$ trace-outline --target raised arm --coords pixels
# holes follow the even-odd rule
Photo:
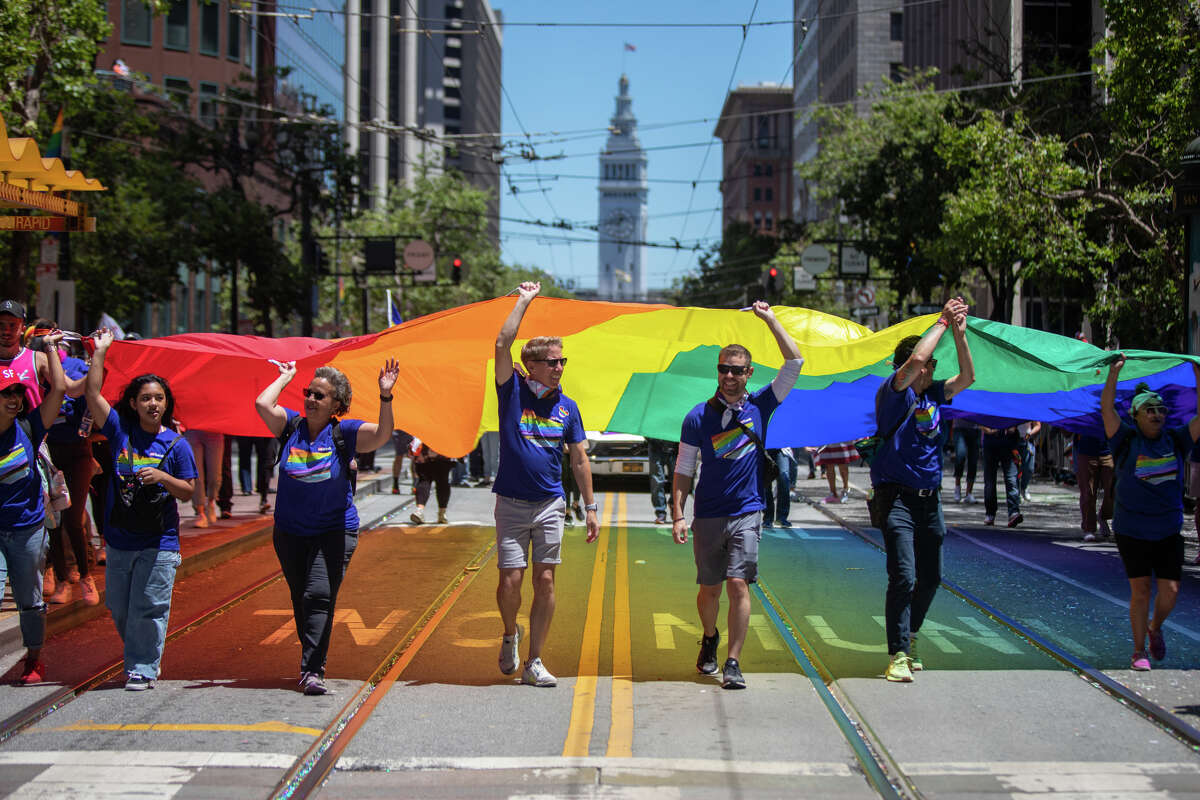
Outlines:
[[[921,339],[908,358],[899,368],[893,380],[892,389],[898,392],[905,391],[916,379],[922,370],[928,363],[944,332],[953,326],[955,315],[961,310],[965,313],[966,304],[959,298],[953,298],[946,303],[941,315]]]
[[[95,346],[88,372],[85,379],[85,394],[89,410],[96,425],[102,426],[108,417],[111,407],[101,393],[104,379],[104,361],[106,353],[113,341],[113,336],[110,330],[102,329],[94,336]]]
[[[40,414],[44,428],[49,429],[57,418],[66,392],[66,377],[63,370],[58,350],[58,344],[62,338],[62,334],[59,330],[43,338],[47,345],[46,355],[48,368],[49,388],[43,398],[38,410]]]
[[[967,388],[973,383],[975,378],[973,361],[966,338],[967,307],[964,303],[961,309],[956,312],[951,323],[951,329],[954,340],[959,368],[959,373],[946,381],[944,397],[948,400]]]
[[[752,308],[753,312],[766,323],[775,338],[785,361],[772,383],[772,389],[777,401],[782,402],[794,386],[799,375],[803,360],[796,343],[777,318],[768,304],[763,301],[756,301]]]
[[[516,339],[522,319],[529,305],[540,291],[540,282],[524,282],[517,289],[518,296],[515,305],[503,324],[495,342],[494,372],[497,385],[505,385],[513,373],[513,365],[511,348]]]
[[[1119,377],[1119,373],[1125,362],[1125,357],[1119,353],[1116,358],[1110,365],[1106,381],[1101,394],[1101,411],[1106,437],[1112,438],[1120,428],[1120,417],[1115,407],[1116,387]]]
[[[295,361],[289,362],[272,362],[278,365],[279,374],[274,381],[265,388],[255,401],[256,410],[273,435],[277,437],[283,432],[287,422],[287,415],[285,410],[277,404],[279,396],[283,389],[294,377],[296,373]]]
[[[377,423],[365,423],[359,427],[356,445],[356,452],[361,453],[373,452],[387,442],[390,437],[394,427],[392,407],[392,392],[398,376],[399,364],[395,359],[388,359],[380,370],[378,382],[380,394],[380,409]]]

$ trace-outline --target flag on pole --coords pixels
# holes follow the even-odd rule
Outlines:
[[[62,152],[64,110],[60,108],[49,139],[44,150],[44,158],[62,158]]]
[[[626,42],[624,46],[625,51],[636,52],[636,48],[633,44]]]
[[[386,289],[388,312],[388,327],[398,325],[403,322],[402,315],[399,308],[393,299],[391,289]]]

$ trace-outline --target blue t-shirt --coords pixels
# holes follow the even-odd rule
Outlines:
[[[128,432],[123,426],[123,422],[115,409],[111,409],[101,431],[110,443],[114,479],[107,481],[104,533],[106,544],[120,550],[156,549],[179,552],[179,517],[176,499],[171,495],[167,498],[163,515],[164,529],[160,534],[143,534],[124,530],[111,523],[112,508],[117,499],[118,483],[144,467],[157,468],[181,480],[194,479],[197,475],[193,452],[184,438],[173,430],[165,429],[153,435],[145,431],[139,425]]]
[[[86,397],[71,398],[64,396],[58,415],[47,432],[47,441],[55,443],[68,443],[85,441],[77,434],[83,414],[87,407]],[[87,363],[80,359],[69,356],[63,359],[62,364],[66,378],[77,379],[86,376],[88,369]]]
[[[301,536],[312,536],[335,532],[358,531],[359,517],[354,503],[353,490],[346,465],[338,456],[332,433],[332,424],[328,424],[310,440],[307,423],[301,423],[285,443],[281,454],[275,514],[275,526],[285,533]],[[357,420],[340,420],[339,424],[348,459],[355,456],[358,430],[364,422]],[[293,410],[285,409],[289,422],[300,415]]]
[[[890,441],[883,442],[871,467],[871,484],[895,483],[915,489],[935,489],[940,487],[942,478],[940,420],[940,406],[950,404],[945,395],[945,381],[934,381],[922,395],[918,396],[911,385],[899,393],[892,388],[896,373],[892,373],[879,387],[875,399],[876,417],[879,435],[885,434],[903,420]]]
[[[1114,454],[1115,486],[1115,504],[1112,529],[1120,535],[1146,540],[1159,540],[1180,533],[1183,517],[1184,459],[1194,444],[1187,426],[1164,429],[1157,439],[1147,439],[1133,426],[1123,421],[1117,433],[1108,440]]]
[[[732,517],[761,510],[765,508],[760,491],[761,458],[757,447],[731,416],[727,425],[720,424],[726,408],[723,404],[718,411],[706,400],[692,409],[685,418],[681,430],[680,442],[699,448],[701,469],[695,493],[695,516],[701,518]],[[779,404],[770,383],[751,394],[735,417],[740,421],[762,441],[766,440],[768,420]]]
[[[499,464],[492,492],[503,496],[533,502],[538,502],[562,496],[562,445],[582,442],[586,437],[580,412],[575,402],[558,390],[543,398],[537,398],[522,379],[515,373],[503,384],[497,384],[499,428]]]
[[[31,436],[27,436],[16,419],[8,430],[0,434],[0,530],[7,531],[23,530],[40,525],[45,517],[42,480],[36,467],[37,449],[35,442],[40,443],[45,431],[40,414],[36,410],[26,417],[29,424]]]

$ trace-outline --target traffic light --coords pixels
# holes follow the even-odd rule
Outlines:
[[[777,295],[779,291],[779,272],[778,268],[770,265],[764,277],[764,290],[768,300],[773,300]]]
[[[463,260],[456,256],[452,261],[451,278],[452,283],[456,285],[460,283],[462,278]]]

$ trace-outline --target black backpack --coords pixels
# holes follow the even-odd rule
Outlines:
[[[357,464],[348,452],[344,438],[340,428],[340,420],[333,416],[330,421],[332,428],[331,433],[337,456],[350,480],[352,494],[356,491],[357,473]],[[289,419],[281,433],[276,437],[278,442],[274,464],[278,465],[282,457],[283,450],[291,436],[306,422],[306,418],[298,415]]]
[[[114,475],[114,499],[108,523],[132,533],[146,535],[161,534],[165,529],[164,515],[168,505],[174,502],[173,498],[165,488],[157,484],[143,486],[134,473],[132,460],[133,444],[127,437],[130,476],[121,476],[118,470]],[[158,464],[159,468],[183,434],[177,434],[164,452]]]

